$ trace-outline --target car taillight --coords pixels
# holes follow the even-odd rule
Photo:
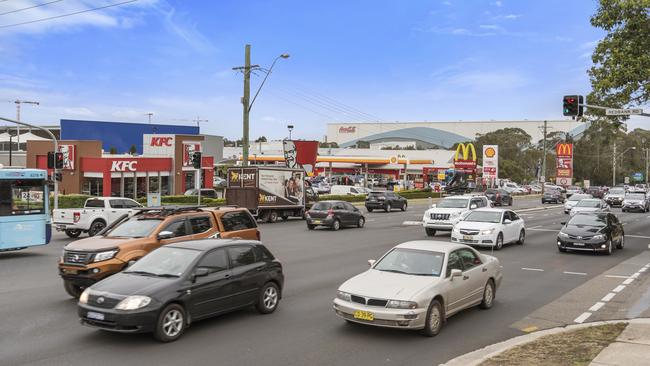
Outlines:
[[[256,236],[258,241],[261,241],[261,233],[258,231],[256,234]]]
[[[311,212],[307,211],[305,213],[306,218],[310,218],[310,213]]]
[[[334,214],[333,209],[330,208],[328,211],[328,216],[333,216]]]
[[[73,215],[73,219],[74,223],[77,223],[80,219],[80,212],[74,212]]]
[[[496,196],[496,198],[499,198],[500,197],[500,193],[497,193]]]

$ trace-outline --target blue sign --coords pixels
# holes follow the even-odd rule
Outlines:
[[[644,180],[644,176],[643,173],[639,172],[637,172],[633,174],[633,179],[636,181],[642,181]]]

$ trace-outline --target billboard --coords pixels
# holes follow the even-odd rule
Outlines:
[[[259,169],[259,206],[270,205],[289,205],[304,204],[304,189],[303,185],[304,179],[304,173],[299,171],[277,170],[273,170]]]
[[[483,145],[483,177],[491,179],[498,179],[498,145]]]
[[[142,144],[143,142],[143,149],[144,155],[148,155],[165,156],[173,157],[175,148],[175,135],[171,134],[144,134]]]
[[[75,170],[75,158],[76,156],[75,145],[58,145],[58,152],[63,153],[63,170]]]
[[[573,144],[569,143],[558,143],[556,146],[556,177],[558,185],[566,186],[572,184],[573,170]]]
[[[196,152],[201,152],[201,143],[196,141],[192,141],[194,142],[183,142],[183,154],[182,167],[192,167],[192,157],[195,151]]]
[[[287,167],[294,169],[302,169],[308,173],[312,173],[316,164],[318,147],[318,141],[303,141],[283,140],[283,146],[284,156]]]
[[[454,156],[454,168],[462,171],[471,172],[475,170],[477,165],[477,156],[475,148],[472,143],[463,144],[465,143],[459,143],[457,147],[456,152]]]

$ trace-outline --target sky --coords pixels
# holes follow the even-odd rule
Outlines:
[[[244,44],[252,44],[252,62],[262,67],[251,77],[254,94],[272,63],[281,53],[291,54],[288,59],[279,59],[251,109],[251,138],[284,139],[288,134],[286,125],[294,125],[293,138],[323,139],[327,122],[512,120],[527,119],[561,119],[561,99],[564,94],[586,94],[590,91],[587,70],[591,64],[591,52],[603,33],[590,25],[589,18],[597,9],[597,1],[449,0],[444,1],[396,0],[322,1],[139,0],[106,9],[21,25],[17,24],[119,3],[125,0],[0,0],[0,116],[14,118],[16,99],[39,101],[40,106],[22,105],[22,120],[40,124],[56,124],[62,118],[146,123],[150,112],[155,123],[190,125],[198,118],[203,133],[222,135],[232,139],[241,137],[243,75],[231,69],[244,64]]]

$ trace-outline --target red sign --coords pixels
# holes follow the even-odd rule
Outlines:
[[[283,142],[284,156],[287,167],[292,168],[301,168],[307,172],[312,172],[316,164],[318,152],[318,141],[298,141],[286,140]]]
[[[556,174],[557,177],[571,178],[572,176],[572,169],[570,169],[558,168]]]
[[[173,137],[154,137],[156,136],[152,137],[150,142],[150,146],[155,147],[161,147],[165,146],[167,147],[171,147],[173,142]]]
[[[497,172],[497,168],[495,167],[483,167],[483,175],[495,176]]]
[[[349,126],[347,127],[340,127],[339,129],[339,133],[355,133],[356,131],[356,126]]]
[[[115,172],[122,172],[129,171],[133,172],[137,170],[137,161],[112,161],[112,163],[110,171]]]
[[[573,156],[573,145],[570,143],[558,143],[556,147],[556,153],[558,158],[572,158]]]
[[[201,152],[201,146],[200,142],[184,142],[183,145],[183,162],[182,166],[187,167],[192,166],[191,158],[194,152]]]
[[[76,154],[75,145],[58,145],[58,152],[63,153],[63,170],[75,170],[75,162]]]
[[[84,172],[154,172],[168,172],[172,170],[172,158],[101,158],[81,158],[80,164],[81,168],[80,170]]]

